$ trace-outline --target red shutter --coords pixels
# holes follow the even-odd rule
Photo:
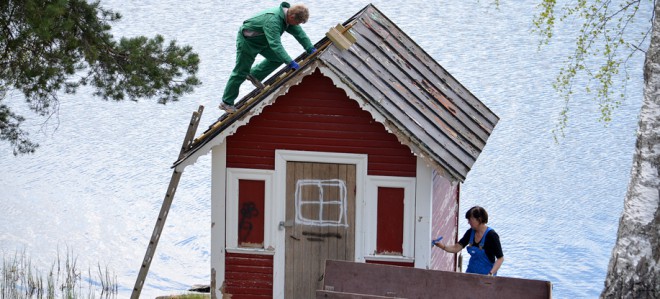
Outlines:
[[[238,235],[238,243],[239,247],[253,247],[262,248],[264,237],[264,214],[265,182],[253,180],[239,180],[239,188]]]
[[[378,254],[387,254],[402,255],[403,251],[403,235],[404,213],[404,188],[394,188],[378,187],[378,200],[377,223],[377,246],[376,250]]]

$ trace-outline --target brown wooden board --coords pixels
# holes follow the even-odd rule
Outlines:
[[[552,284],[548,281],[523,279],[431,270],[384,265],[328,260],[326,263],[323,289],[338,292],[404,298],[427,298],[438,297],[459,299],[466,298],[539,299],[551,298]]]
[[[390,297],[370,295],[359,294],[347,293],[328,291],[318,290],[316,292],[316,298],[319,299],[394,299],[398,297]]]

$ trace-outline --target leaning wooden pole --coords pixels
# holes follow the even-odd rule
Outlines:
[[[131,299],[138,299],[142,290],[153,257],[159,240],[168,214],[177,188],[183,171],[179,172],[175,168],[172,174],[170,182],[158,217],[138,275],[134,288],[132,292]],[[182,158],[191,145],[201,117],[204,108],[201,104],[197,111],[193,112],[177,161]]]

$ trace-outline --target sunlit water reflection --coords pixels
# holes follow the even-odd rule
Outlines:
[[[601,292],[629,176],[637,117],[642,97],[641,55],[630,63],[629,97],[615,113],[614,122],[607,128],[597,121],[599,111],[584,93],[576,95],[580,105],[572,108],[567,137],[556,144],[551,135],[562,101],[550,86],[572,42],[560,32],[549,46],[537,50],[538,39],[530,31],[536,0],[502,2],[499,11],[487,1],[372,1],[376,6],[502,119],[461,189],[461,213],[479,203],[491,213],[491,225],[501,234],[506,260],[499,275],[552,281],[556,298],[595,298]],[[178,102],[163,106],[148,100],[116,103],[93,98],[87,89],[74,96],[62,96],[59,117],[42,128],[42,120],[29,120],[26,125],[41,145],[36,154],[14,158],[6,145],[0,148],[0,208],[4,213],[0,220],[0,248],[5,254],[23,249],[46,268],[65,247],[79,254],[79,265],[106,265],[116,271],[122,297],[130,293],[171,175],[170,165],[175,159],[192,112],[201,104],[207,107],[199,128],[204,128],[221,114],[215,108],[234,61],[235,33],[241,21],[258,10],[279,3],[274,1],[194,1],[152,0],[134,1],[107,0],[101,3],[124,14],[123,20],[114,26],[116,36],[154,35],[158,33],[194,47],[202,59],[199,76],[205,84]],[[210,232],[210,156],[206,156],[185,170],[143,292],[145,299],[209,282]],[[347,19],[368,3],[356,1],[314,1],[306,1],[311,10],[310,23],[303,25],[313,42],[323,37],[328,28]],[[302,51],[293,39],[285,36],[284,43],[293,57]],[[8,101],[21,103],[20,97],[14,94]],[[243,84],[242,93],[249,92],[249,84]],[[461,231],[468,225],[461,220]],[[569,24],[563,29],[575,31]]]

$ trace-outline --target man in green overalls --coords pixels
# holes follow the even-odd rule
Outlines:
[[[247,78],[257,86],[261,85],[260,81],[284,63],[295,70],[300,67],[288,54],[281,43],[281,35],[286,31],[294,37],[310,55],[316,51],[307,35],[299,25],[307,22],[309,15],[307,7],[299,3],[293,6],[286,2],[282,2],[280,6],[266,10],[245,21],[239,30],[237,38],[237,44],[236,65],[231,74],[225,88],[222,100],[219,108],[229,113],[235,112],[234,101],[238,95],[240,86]],[[266,59],[252,67],[257,54],[261,55]]]

